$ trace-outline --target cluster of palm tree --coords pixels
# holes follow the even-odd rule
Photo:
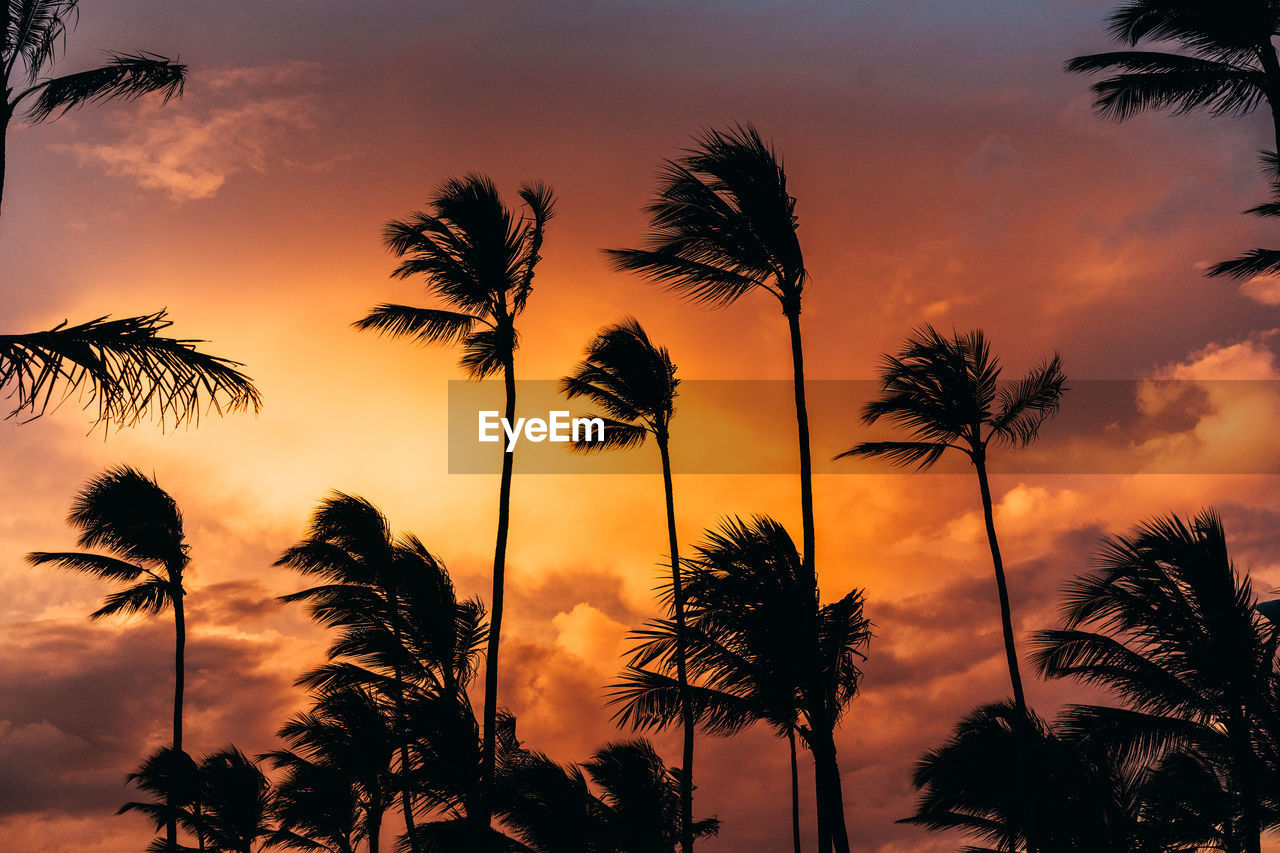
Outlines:
[[[1263,833],[1280,828],[1280,692],[1276,627],[1259,613],[1250,581],[1231,564],[1222,522],[1208,509],[1191,519],[1160,517],[1104,542],[1093,569],[1069,584],[1064,592],[1062,627],[1034,634],[1035,663],[1042,676],[1104,687],[1121,705],[1069,705],[1051,725],[1033,715],[1029,720],[1007,702],[984,706],[962,719],[948,743],[924,755],[913,779],[921,794],[916,813],[906,821],[934,829],[960,829],[988,845],[970,849],[1147,851],[1206,850],[1259,853]],[[1029,809],[1035,801],[1053,808]]]
[[[582,453],[655,445],[664,488],[669,574],[658,587],[662,614],[641,625],[609,696],[619,725],[643,732],[679,727],[682,764],[670,768],[644,738],[608,743],[582,764],[563,765],[517,740],[515,717],[501,705],[499,660],[514,464],[510,448],[502,456],[490,602],[459,598],[443,562],[412,534],[394,534],[385,516],[364,498],[335,492],[319,504],[304,534],[277,562],[317,584],[284,597],[333,632],[325,663],[299,677],[307,707],[279,727],[280,747],[252,758],[232,745],[196,758],[184,750],[185,573],[191,561],[177,504],[153,479],[130,467],[110,469],[84,487],[70,514],[81,552],[34,552],[28,558],[122,584],[92,616],[174,611],[175,641],[172,736],[128,778],[149,799],[120,807],[147,816],[160,834],[149,849],[250,852],[269,848],[379,853],[392,831],[399,851],[530,851],[534,853],[688,853],[720,824],[694,816],[694,735],[731,736],[760,721],[789,743],[793,849],[802,850],[798,748],[812,756],[819,853],[851,850],[835,732],[859,691],[872,631],[861,589],[824,596],[816,561],[813,483],[801,327],[802,293],[809,282],[781,156],[752,125],[705,131],[662,168],[642,248],[608,250],[610,262],[696,302],[725,307],[758,290],[777,299],[788,325],[796,420],[802,544],[771,516],[724,519],[681,553],[670,452],[680,383],[672,356],[632,317],[600,329],[561,388],[569,399],[588,402],[606,423],[604,440],[575,443]],[[911,824],[970,833],[989,850],[1219,850],[1259,853],[1262,833],[1280,826],[1280,688],[1276,630],[1258,612],[1249,581],[1233,568],[1217,516],[1159,519],[1106,543],[1096,569],[1067,588],[1063,627],[1033,636],[1037,672],[1109,689],[1123,704],[1073,706],[1048,723],[1026,701],[987,465],[993,448],[1029,445],[1059,406],[1066,381],[1057,355],[1010,382],[981,331],[946,334],[922,325],[882,364],[880,392],[862,411],[866,425],[884,420],[907,433],[902,440],[861,442],[839,455],[925,470],[955,450],[974,466],[992,562],[1012,700],[984,704],[961,720],[948,742],[923,756],[914,778],[921,795]],[[437,307],[379,304],[354,326],[423,343],[461,345],[461,368],[470,379],[502,378],[507,420],[515,421],[517,324],[530,298],[555,197],[545,184],[524,184],[513,210],[486,176],[472,175],[444,182],[423,210],[385,226],[385,245],[401,260],[393,275],[422,278]],[[129,425],[154,414],[164,424],[194,421],[201,412],[259,408],[260,396],[237,363],[199,353],[194,342],[161,337],[169,321],[162,313],[0,337],[0,386],[16,398],[13,413],[36,417],[72,394],[97,407],[97,422]],[[1112,16],[1112,35],[1132,48],[1149,39],[1183,52],[1128,50],[1076,58],[1069,71],[1117,73],[1095,86],[1099,110],[1120,120],[1148,108],[1243,115],[1266,103],[1280,144],[1280,62],[1271,41],[1280,26],[1280,3],[1249,0],[1228,9],[1182,0],[1131,0]],[[1,10],[6,97],[0,105],[0,189],[7,124],[19,112],[37,124],[90,101],[181,95],[186,67],[147,53],[115,54],[103,68],[60,77],[47,74],[77,12],[76,0],[14,0]],[[1249,276],[1280,269],[1278,254],[1257,250],[1210,273]],[[1280,215],[1276,202],[1251,212]]]

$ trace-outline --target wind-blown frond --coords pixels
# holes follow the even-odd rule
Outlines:
[[[110,54],[111,61],[102,67],[55,78],[39,83],[17,96],[16,103],[34,95],[34,100],[26,110],[27,117],[35,123],[42,122],[85,104],[115,99],[134,100],[151,93],[161,93],[162,104],[182,95],[187,66],[151,53],[141,52],[133,54]]]
[[[453,343],[464,339],[472,330],[475,325],[486,323],[483,319],[470,314],[390,304],[383,304],[376,307],[364,318],[351,324],[360,331],[373,330],[395,337],[410,337],[422,343]]]
[[[718,306],[728,305],[756,287],[768,291],[781,301],[785,312],[799,312],[800,295],[807,277],[796,232],[795,201],[787,192],[785,174],[777,153],[749,123],[724,130],[706,130],[695,138],[695,145],[664,166],[656,198],[647,208],[652,226],[642,249],[605,250],[615,269],[636,272],[695,301]]]
[[[953,445],[943,442],[916,442],[882,441],[880,442],[863,442],[837,455],[834,459],[849,458],[881,458],[896,466],[905,467],[915,465],[918,470],[924,470],[934,465],[948,449],[958,449]]]
[[[1264,249],[1253,249],[1234,259],[1217,263],[1206,269],[1206,275],[1213,277],[1225,276],[1238,279],[1269,275],[1280,273],[1280,250]]]
[[[198,421],[201,411],[259,411],[261,396],[248,377],[238,371],[239,363],[202,353],[195,348],[200,341],[165,338],[158,333],[171,324],[163,310],[149,315],[112,320],[105,316],[73,327],[63,323],[46,332],[0,336],[0,388],[17,400],[10,418],[26,412],[31,420],[45,413],[60,391],[57,403],[78,392],[87,405],[96,405],[97,422],[128,426],[154,414],[163,425]]]
[[[25,558],[32,565],[53,565],[60,568],[83,572],[108,580],[130,581],[135,580],[145,571],[142,567],[105,555],[74,552],[31,552]]]

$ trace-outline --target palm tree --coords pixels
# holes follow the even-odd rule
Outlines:
[[[539,260],[545,225],[554,214],[554,197],[549,187],[538,183],[524,184],[518,192],[528,211],[518,217],[503,204],[490,178],[474,175],[445,182],[432,199],[430,212],[417,212],[410,219],[388,223],[384,234],[387,247],[403,260],[393,274],[400,278],[423,274],[428,290],[452,310],[381,304],[354,325],[361,330],[369,329],[426,343],[462,343],[463,353],[460,363],[469,378],[482,379],[501,373],[506,391],[505,418],[514,423],[516,398],[514,355],[518,340],[515,322],[526,306]],[[505,561],[509,525],[513,452],[503,452],[491,604],[492,609],[485,670],[483,777],[487,788],[493,785],[496,750],[498,656],[504,600]],[[477,820],[488,824],[489,806],[482,802]]]
[[[78,0],[8,0],[0,11],[4,37],[0,44],[0,61],[3,65],[4,98],[0,102],[0,199],[3,193],[6,137],[12,118],[21,111],[32,124],[57,118],[69,110],[90,103],[116,99],[133,100],[150,93],[160,93],[164,103],[182,93],[188,67],[151,53],[110,53],[110,62],[98,68],[57,77],[48,76],[69,30],[74,28],[78,15]]]
[[[802,293],[808,277],[796,231],[795,199],[787,193],[786,176],[779,155],[751,124],[722,131],[708,129],[696,138],[696,146],[665,165],[656,199],[646,208],[652,222],[645,249],[606,250],[616,268],[637,272],[698,303],[725,307],[749,292],[763,290],[779,300],[790,334],[799,448],[804,566],[816,579],[811,456],[800,322]]]
[[[278,734],[290,747],[267,753],[264,757],[289,777],[313,778],[318,775],[337,775],[354,794],[360,830],[370,853],[379,853],[381,827],[384,814],[394,804],[396,780],[393,765],[398,742],[394,710],[370,691],[357,687],[343,687],[318,694],[310,710],[297,715],[283,726]]]
[[[1069,727],[1102,742],[1116,745],[1148,761],[1165,780],[1165,793],[1197,792],[1192,809],[1219,801],[1219,817],[1198,823],[1216,829],[1208,844],[1223,850],[1259,853],[1261,831],[1280,826],[1280,806],[1274,795],[1280,772],[1277,749],[1280,726],[1277,699],[1280,676],[1276,667],[1277,633],[1255,609],[1257,601],[1248,578],[1237,572],[1230,559],[1221,518],[1207,509],[1188,522],[1175,516],[1153,519],[1126,535],[1105,540],[1094,570],[1068,585],[1063,609],[1065,626],[1037,634],[1035,661],[1047,678],[1071,678],[1108,689],[1126,702],[1123,708],[1087,705],[1070,708],[1066,716]]]
[[[70,327],[64,322],[48,331],[0,336],[0,390],[17,397],[9,418],[26,413],[32,420],[76,392],[90,405],[96,405],[98,423],[131,426],[148,416],[157,415],[162,426],[172,421],[173,425],[198,421],[202,410],[228,411],[259,410],[262,398],[248,377],[238,371],[239,363],[196,351],[198,341],[166,338],[157,334],[171,324],[163,310],[149,315],[112,320],[104,317]]]
[[[1248,0],[1228,5],[1180,0],[1127,0],[1110,17],[1109,32],[1117,42],[1132,48],[1144,40],[1175,45],[1181,52],[1126,50],[1076,57],[1066,64],[1069,72],[1115,74],[1094,84],[1095,107],[1104,115],[1121,121],[1149,109],[1164,109],[1179,114],[1202,110],[1214,115],[1244,116],[1264,104],[1271,112],[1276,143],[1280,150],[1280,63],[1272,40],[1280,31],[1280,4],[1269,0]]]
[[[337,766],[301,760],[282,763],[283,773],[274,790],[273,812],[278,824],[273,836],[274,843],[280,847],[329,853],[355,853],[356,846],[363,837],[359,806],[359,788],[354,779]]]
[[[581,765],[561,766],[542,753],[516,748],[504,756],[499,777],[499,814],[506,829],[518,838],[519,849],[537,853],[671,853],[683,832],[684,820],[681,814],[678,771],[667,767],[648,741],[641,739],[607,744]],[[691,825],[695,837],[717,834],[720,823],[714,819],[703,819]],[[587,782],[587,775],[600,791],[599,797],[593,793]]]
[[[392,536],[386,517],[367,500],[336,492],[316,509],[303,540],[276,561],[325,582],[320,586],[281,597],[282,602],[306,601],[316,621],[341,630],[329,648],[330,663],[303,676],[298,683],[320,690],[354,686],[378,694],[394,709],[398,745],[401,806],[411,850],[416,850],[414,780],[426,750],[414,730],[424,728],[414,716],[436,712],[427,708],[433,700],[446,706],[469,702],[465,691],[474,672],[474,658],[485,638],[484,607],[476,600],[459,602],[445,567],[415,536]]]
[[[154,798],[150,801],[132,801],[124,804],[117,810],[116,815],[137,811],[149,818],[157,832],[172,822],[180,821],[189,826],[193,817],[198,822],[201,812],[201,783],[199,766],[186,752],[174,750],[171,746],[162,746],[147,756],[135,772],[128,774],[125,781]],[[151,846],[164,852],[177,849],[157,839]],[[204,837],[197,832],[199,850],[204,850]]]
[[[229,746],[201,758],[198,768],[200,787],[200,811],[189,816],[189,822],[200,840],[201,849],[216,853],[252,853],[259,841],[270,847],[275,833],[269,823],[272,811],[270,786],[260,767],[234,746]]]
[[[991,846],[964,848],[973,851],[1010,851],[1026,849],[1030,838],[1036,837],[1042,850],[1065,851],[1088,850],[1100,853],[1147,853],[1186,848],[1176,845],[1177,838],[1165,832],[1167,825],[1144,808],[1145,768],[1122,755],[1050,727],[1035,714],[1021,724],[1016,708],[1008,700],[979,707],[960,720],[951,738],[941,747],[928,751],[918,763],[912,781],[920,793],[915,814],[901,821],[937,831],[959,829]],[[1016,768],[1023,763],[1035,767],[1033,798],[1053,805],[1053,809],[1029,810]]]
[[[133,584],[107,596],[103,606],[90,615],[94,619],[117,614],[156,614],[173,607],[175,624],[174,691],[171,749],[181,754],[186,630],[184,604],[183,574],[190,560],[183,530],[182,516],[173,498],[158,486],[155,480],[128,466],[112,468],[91,480],[76,498],[67,522],[81,531],[76,544],[83,549],[100,549],[109,553],[83,552],[32,552],[26,558],[33,565],[52,565],[89,574],[108,581]],[[172,805],[166,828],[168,851],[176,850],[176,826]]]
[[[835,457],[879,457],[899,466],[927,470],[950,449],[967,454],[976,471],[997,586],[1005,650],[1015,705],[1021,714],[1027,710],[1018,663],[1005,573],[993,518],[992,498],[986,471],[989,445],[1025,446],[1035,439],[1043,422],[1057,412],[1065,380],[1057,354],[1013,384],[1000,383],[1002,369],[980,329],[948,338],[926,324],[907,340],[897,356],[884,356],[881,374],[881,395],[864,406],[862,420],[870,426],[883,418],[910,431],[911,441],[863,442]]]
[[[792,744],[793,841],[798,845],[798,784],[793,735],[798,731],[813,755],[820,849],[849,850],[833,729],[857,693],[871,625],[864,617],[862,594],[855,590],[839,600],[822,606],[791,538],[778,522],[759,516],[749,523],[734,519],[711,533],[684,565],[688,609],[686,646],[691,698],[696,718],[708,734],[730,735],[761,719]],[[678,631],[670,620],[658,620],[634,634],[640,642],[610,701],[621,706],[616,719],[639,729],[661,728],[680,718],[679,694],[670,676]]]
[[[562,380],[562,389],[569,399],[584,397],[607,413],[602,441],[580,441],[571,446],[581,452],[638,446],[651,434],[659,450],[663,476],[672,581],[671,591],[677,630],[675,659],[677,679],[682,695],[683,746],[681,784],[681,815],[685,827],[681,835],[681,849],[687,853],[692,852],[694,841],[692,815],[694,720],[687,679],[684,648],[684,595],[681,581],[669,446],[670,428],[679,381],[666,347],[655,346],[635,318],[630,318],[601,330],[588,346],[586,357],[572,375]]]

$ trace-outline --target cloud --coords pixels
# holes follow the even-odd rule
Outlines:
[[[53,146],[57,150],[72,153],[81,165],[97,165],[112,175],[131,178],[144,188],[162,190],[178,201],[213,197],[233,175],[247,171],[265,173],[279,165],[301,165],[285,152],[295,148],[298,132],[315,130],[323,114],[313,93],[298,93],[298,84],[315,76],[316,63],[285,62],[275,65],[221,69],[193,78],[183,99],[157,112],[153,105],[140,104],[123,120],[118,117],[111,121],[129,127],[123,138],[113,142],[81,142]]]

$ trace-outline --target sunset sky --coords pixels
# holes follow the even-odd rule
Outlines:
[[[1151,115],[1116,125],[1093,113],[1087,79],[1062,73],[1065,59],[1107,49],[1107,0],[615,2],[167,2],[85,2],[58,72],[96,66],[106,50],[151,50],[191,66],[183,99],[89,106],[50,124],[11,130],[0,242],[6,274],[0,309],[5,333],[168,308],[177,335],[244,364],[265,397],[260,415],[210,416],[167,435],[150,423],[104,436],[73,401],[34,423],[0,422],[0,459],[9,485],[0,499],[0,838],[14,851],[133,853],[150,837],[142,818],[110,816],[131,795],[123,776],[168,736],[172,617],[89,622],[105,585],[22,561],[28,550],[71,550],[76,536],[64,520],[76,491],[107,466],[129,464],[153,475],[183,509],[190,546],[187,748],[199,754],[233,742],[250,755],[276,747],[274,732],[306,698],[292,679],[321,660],[327,637],[296,607],[273,602],[304,582],[271,563],[299,538],[316,503],[334,489],[367,498],[444,560],[463,594],[488,597],[498,478],[448,473],[448,380],[460,378],[456,352],[357,333],[349,325],[379,301],[429,305],[420,282],[393,280],[381,226],[422,207],[445,178],[487,172],[510,200],[525,179],[546,180],[559,196],[516,354],[521,379],[554,380],[571,370],[595,329],[634,314],[691,380],[784,380],[791,376],[786,324],[774,299],[754,294],[725,310],[697,308],[607,264],[599,249],[638,245],[659,166],[701,129],[750,120],[775,143],[785,163],[811,282],[804,293],[805,362],[812,380],[874,380],[878,360],[918,325],[985,330],[1013,375],[1058,350],[1070,380],[1280,380],[1280,282],[1206,280],[1202,268],[1253,247],[1280,245],[1274,224],[1238,213],[1268,199],[1256,152],[1273,146],[1268,120]],[[956,850],[961,839],[894,824],[912,811],[911,766],[964,712],[1009,690],[976,481],[962,468],[954,475],[821,474],[816,480],[817,564],[824,600],[861,587],[875,631],[862,690],[837,735],[853,849],[886,853]],[[1280,511],[1276,475],[1214,472],[1280,472],[1280,383],[1204,386],[1193,405],[1136,382],[1114,417],[1071,418],[1072,395],[1064,397],[1057,470],[995,477],[997,511],[1019,635],[1053,626],[1061,583],[1086,567],[1099,539],[1156,515],[1215,506],[1224,516],[1235,562],[1267,597],[1280,582]],[[667,547],[656,449],[643,448],[656,474],[515,476],[500,701],[517,714],[520,740],[564,762],[584,760],[618,732],[603,701],[631,629],[651,617]],[[723,821],[712,850],[766,853],[788,845],[787,747],[762,727],[732,740],[700,739],[695,812]],[[681,542],[691,544],[727,515],[772,514],[801,538],[796,476],[688,474],[674,481]],[[698,422],[698,439],[794,454],[793,411],[783,408],[733,423]],[[868,437],[837,383],[814,383],[816,464]],[[1071,684],[1039,682],[1027,671],[1029,700],[1045,718],[1080,694]],[[669,764],[680,759],[674,734],[655,738]],[[801,766],[812,839],[810,764]]]

